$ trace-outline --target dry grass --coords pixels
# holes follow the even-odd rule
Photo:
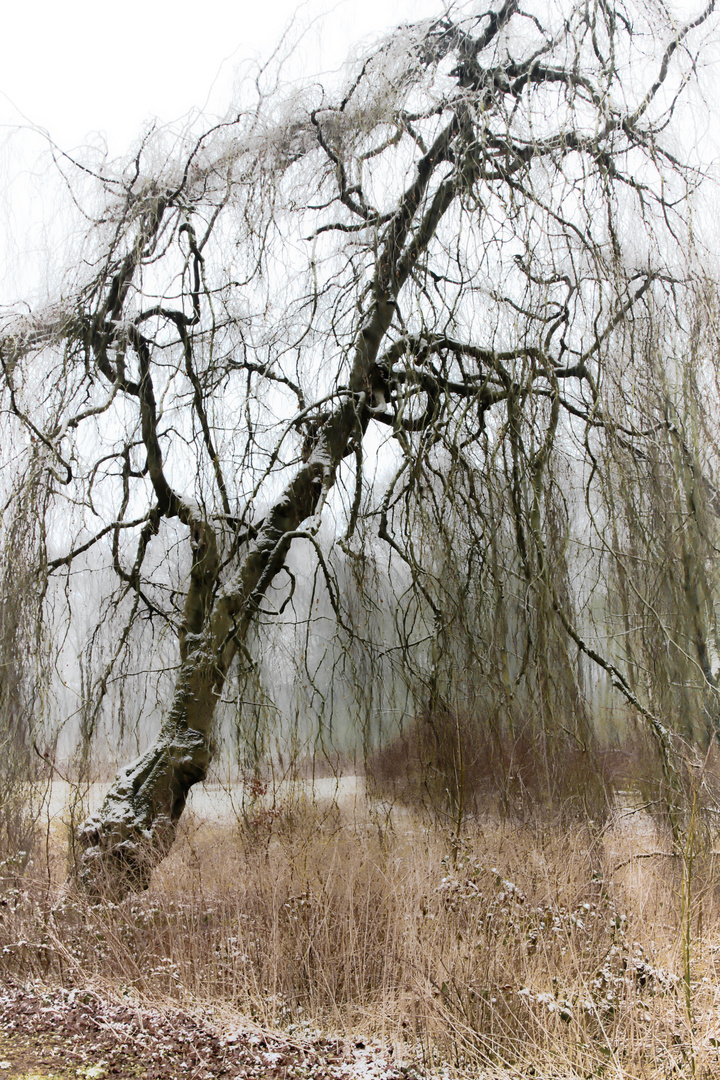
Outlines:
[[[708,1077],[720,1075],[719,967],[720,909],[713,854],[696,854],[688,887],[686,859],[668,854],[668,843],[643,814],[602,827],[557,825],[547,820],[516,825],[485,822],[468,826],[459,845],[404,811],[388,827],[301,799],[271,812],[262,810],[233,826],[188,819],[173,853],[158,872],[148,893],[116,905],[90,906],[66,886],[45,877],[8,879],[0,913],[0,975],[40,976],[44,981],[129,988],[145,997],[226,1004],[271,1028],[315,1027],[391,1040],[404,1057],[447,1063],[464,1072],[490,1066],[513,1069],[516,1076]]]

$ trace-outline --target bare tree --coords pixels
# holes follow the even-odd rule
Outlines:
[[[43,601],[44,521],[49,493],[43,470],[31,452],[25,471],[21,471],[8,498],[0,509],[0,873],[7,878],[24,865],[31,856],[36,838],[36,828],[47,785],[48,763],[53,748],[43,724],[45,700],[49,692],[51,654],[47,632],[40,615]]]
[[[146,885],[152,866],[167,852],[191,786],[204,778],[212,757],[215,709],[232,664],[252,665],[257,621],[285,608],[295,588],[287,553],[299,544],[318,571],[337,614],[343,605],[329,563],[328,544],[357,556],[362,536],[375,535],[428,617],[441,629],[444,615],[416,529],[419,506],[447,525],[449,507],[463,500],[467,547],[483,562],[503,529],[514,545],[513,583],[538,597],[574,646],[598,662],[664,740],[664,730],[615,663],[582,638],[556,571],[563,540],[549,541],[569,468],[591,493],[609,442],[644,453],[655,421],[618,405],[628,365],[650,372],[645,341],[663,349],[656,312],[678,305],[691,286],[689,206],[697,180],[671,138],[714,5],[680,27],[661,3],[640,7],[595,2],[528,8],[509,0],[493,9],[463,8],[397,30],[353,64],[339,90],[315,85],[287,90],[263,71],[255,100],[196,138],[152,131],[122,166],[57,159],[87,223],[83,249],[50,308],[6,317],[1,352],[5,408],[45,460],[54,513],[47,573],[66,574],[91,549],[108,554],[119,582],[112,609],[123,624],[95,692],[95,716],[138,619],[146,617],[174,636],[178,655],[174,689],[155,742],[121,773],[83,832],[85,880],[95,888],[109,869],[118,891]]]

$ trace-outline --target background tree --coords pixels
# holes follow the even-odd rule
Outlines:
[[[40,758],[52,759],[54,733],[46,731],[47,701],[50,694],[51,652],[47,630],[42,617],[44,583],[42,569],[44,546],[43,528],[49,494],[43,470],[31,452],[6,501],[0,509],[0,871],[7,880],[27,862],[33,852],[36,826],[47,786],[48,768]]]
[[[87,228],[52,305],[32,313],[8,312],[1,341],[5,408],[45,465],[49,499],[47,574],[70,575],[92,551],[112,564],[118,584],[104,611],[118,625],[86,719],[89,738],[141,619],[174,645],[167,669],[174,682],[158,735],[144,755],[121,772],[82,836],[85,881],[96,888],[109,868],[118,891],[146,884],[152,865],[167,851],[191,785],[204,778],[212,755],[216,708],[233,663],[246,674],[261,664],[262,624],[294,608],[297,573],[316,575],[343,633],[350,632],[337,570],[384,548],[389,578],[402,591],[396,621],[402,654],[434,679],[432,640],[445,649],[453,626],[436,551],[421,540],[430,528],[465,555],[480,608],[488,574],[501,586],[493,609],[504,623],[489,654],[504,657],[508,692],[533,669],[544,735],[554,737],[552,670],[569,647],[599,664],[652,729],[667,761],[668,735],[640,686],[578,628],[576,606],[591,589],[592,572],[572,567],[593,520],[605,539],[607,519],[596,510],[618,453],[649,467],[655,435],[671,430],[663,393],[634,403],[632,389],[677,383],[661,311],[677,312],[672,332],[681,340],[693,285],[691,194],[698,179],[669,137],[694,75],[696,51],[714,6],[679,27],[665,8],[583,3],[526,9],[510,0],[493,9],[464,8],[397,30],[351,66],[341,87],[257,85],[257,95],[199,137],[150,132],[127,162],[61,164]],[[685,438],[677,451],[692,471],[695,446]]]

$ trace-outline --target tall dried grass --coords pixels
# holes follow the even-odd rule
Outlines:
[[[713,851],[696,852],[690,893],[682,861],[645,813],[618,816],[607,826],[554,824],[546,818],[519,825],[474,821],[459,841],[421,824],[408,810],[397,811],[386,828],[370,817],[319,806],[304,797],[270,811],[259,804],[255,816],[231,825],[188,819],[172,855],[158,871],[148,892],[122,903],[91,905],[64,883],[29,879],[4,892],[0,917],[0,973],[74,985],[90,982],[147,996],[228,1004],[261,1024],[288,1029],[306,1026],[391,1039],[403,1056],[453,1063],[464,1070],[488,1064],[516,1068],[522,1075],[713,1076],[720,1074],[719,970],[720,902]]]

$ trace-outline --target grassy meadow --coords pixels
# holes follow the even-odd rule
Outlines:
[[[394,1048],[395,1060],[471,1076],[507,1073],[517,1077],[714,1077],[720,1075],[720,890],[712,835],[688,823],[684,849],[642,808],[619,804],[604,822],[572,822],[537,812],[520,820],[500,820],[489,813],[463,822],[460,837],[416,809],[363,801],[312,799],[306,785],[273,801],[257,797],[233,818],[207,819],[189,812],[173,851],[156,873],[149,891],[118,903],[91,904],[70,883],[67,873],[67,839],[60,819],[47,822],[29,865],[5,859],[0,914],[0,977],[69,987],[90,986],[141,1000],[229,1010],[264,1028],[298,1036],[319,1030],[348,1038],[380,1039]]]

